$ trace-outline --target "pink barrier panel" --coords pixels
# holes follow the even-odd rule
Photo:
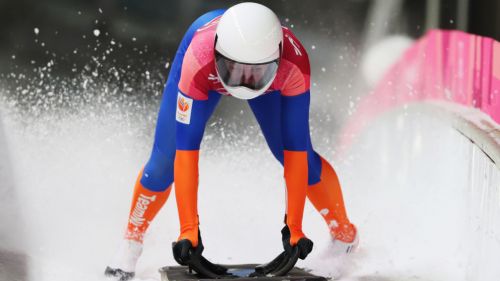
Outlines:
[[[354,135],[358,134],[366,125],[380,114],[405,103],[424,101],[446,101],[481,109],[500,125],[500,43],[492,39],[469,34],[459,31],[432,30],[407,50],[399,60],[385,75],[373,92],[362,98],[357,107],[356,112],[346,125],[341,135],[340,146],[341,150],[350,144]]]

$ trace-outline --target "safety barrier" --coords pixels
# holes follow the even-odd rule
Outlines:
[[[344,127],[339,143],[340,151],[347,149],[355,136],[377,116],[392,109],[414,102],[431,101],[447,102],[481,110],[497,123],[500,123],[500,43],[492,39],[455,31],[432,30],[407,50],[399,60],[386,74],[382,80],[373,91],[362,99],[356,108],[356,112]],[[490,151],[500,149],[500,131],[496,128],[489,128],[489,136],[497,146],[489,147]]]
[[[500,270],[496,263],[500,258],[500,43],[491,39],[456,31],[432,30],[408,49],[398,61],[386,74],[373,91],[361,99],[354,114],[344,127],[339,139],[339,154],[343,155],[360,133],[379,116],[388,112],[406,110],[432,116],[446,121],[470,141],[471,152],[468,167],[469,188],[466,194],[456,195],[466,197],[468,217],[464,217],[469,229],[468,233],[456,234],[467,239],[468,261],[466,267],[466,280],[500,280]]]

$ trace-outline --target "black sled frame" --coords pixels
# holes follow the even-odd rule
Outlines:
[[[295,267],[283,276],[273,276],[269,275],[250,277],[251,274],[255,272],[255,268],[259,265],[255,264],[243,264],[239,265],[224,265],[228,270],[229,275],[222,277],[219,279],[207,278],[202,277],[194,271],[190,270],[188,266],[167,266],[160,269],[161,279],[163,281],[219,281],[222,279],[237,279],[237,281],[327,281],[328,279],[324,277],[316,276],[300,268]]]

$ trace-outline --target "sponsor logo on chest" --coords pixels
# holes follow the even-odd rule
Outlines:
[[[190,124],[190,121],[193,103],[193,99],[184,96],[179,92],[178,94],[177,101],[176,120],[181,123],[186,124]]]

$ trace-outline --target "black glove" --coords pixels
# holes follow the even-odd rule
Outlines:
[[[231,274],[227,274],[227,268],[216,264],[212,263],[202,256],[202,253],[204,249],[202,242],[200,231],[198,231],[198,246],[193,248],[191,241],[187,239],[185,239],[172,243],[173,252],[174,258],[180,265],[184,265],[189,267],[189,269],[194,271],[200,275],[200,277],[205,278],[217,279],[221,278],[226,277]]]
[[[290,239],[291,235],[288,226],[284,225],[286,226],[281,230],[282,235],[282,239],[284,251],[273,260],[266,264],[260,265],[255,268],[255,272],[250,275],[251,277],[258,276],[267,276],[265,275],[281,276],[286,275],[289,271],[293,269],[298,259],[305,259],[310,252],[312,251],[313,247],[313,243],[310,239],[306,238],[301,238],[295,246],[290,245]]]

